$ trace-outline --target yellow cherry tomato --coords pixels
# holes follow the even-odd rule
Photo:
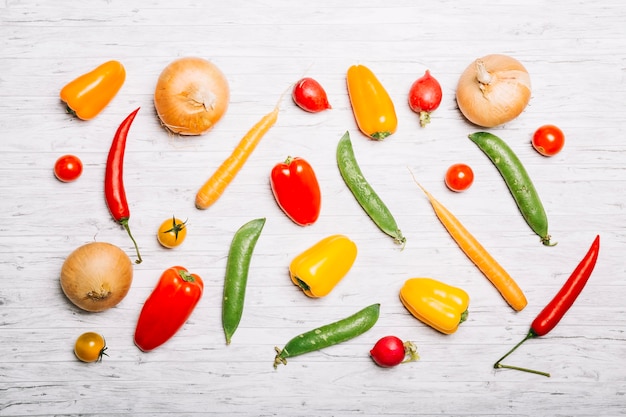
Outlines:
[[[173,248],[179,246],[185,240],[187,232],[186,221],[182,221],[174,216],[172,218],[165,221],[159,227],[157,235],[158,240],[161,245],[167,248]]]
[[[84,362],[93,362],[100,361],[103,355],[106,355],[105,351],[107,349],[104,337],[98,333],[92,332],[87,332],[80,335],[75,342],[74,353],[78,359]]]

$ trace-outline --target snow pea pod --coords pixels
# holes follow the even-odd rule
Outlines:
[[[400,244],[404,247],[406,240],[399,229],[395,219],[388,208],[363,175],[354,154],[349,132],[346,132],[339,141],[336,154],[337,161],[340,173],[346,184],[360,205],[381,231],[392,237],[396,243]]]
[[[507,144],[500,138],[488,132],[477,132],[469,135],[470,139],[489,157],[500,173],[511,193],[523,217],[532,230],[541,238],[541,242],[547,246],[554,246],[550,241],[551,237],[548,232],[548,220],[543,205],[535,188],[526,170],[517,156]]]
[[[317,328],[301,334],[293,338],[281,349],[277,347],[275,349],[277,353],[274,362],[274,369],[281,363],[287,365],[287,358],[293,357],[318,350],[350,340],[364,333],[375,325],[378,319],[381,304],[377,303],[364,308],[350,316],[340,320]]]
[[[232,240],[227,260],[222,306],[222,320],[227,344],[230,344],[231,339],[239,324],[243,313],[244,304],[249,268],[253,252],[266,220],[265,218],[260,218],[248,222],[239,228],[235,234]]]

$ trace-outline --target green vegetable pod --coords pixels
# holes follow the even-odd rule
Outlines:
[[[373,327],[379,318],[380,304],[376,303],[369,306],[357,312],[350,316],[340,320],[303,333],[293,338],[281,349],[277,347],[275,349],[277,353],[274,362],[274,369],[281,363],[287,365],[287,358],[298,356],[344,342],[354,338],[364,333]]]
[[[488,132],[476,132],[468,136],[488,157],[496,167],[504,180],[512,195],[523,217],[532,230],[540,237],[543,244],[549,246],[555,245],[550,243],[550,236],[548,232],[548,219],[542,203],[530,177],[519,158],[503,140],[495,135]]]
[[[389,209],[364,176],[355,157],[349,134],[347,131],[339,141],[336,153],[337,162],[340,173],[346,184],[359,204],[381,231],[393,238],[396,243],[400,244],[404,247],[406,240],[398,226],[395,219]]]
[[[222,311],[222,320],[227,344],[230,344],[232,337],[239,325],[243,312],[249,269],[253,252],[266,220],[265,218],[260,218],[248,222],[239,228],[235,234],[232,240],[227,260],[226,270],[223,294]]]

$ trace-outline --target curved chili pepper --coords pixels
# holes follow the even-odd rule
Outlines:
[[[106,202],[113,218],[127,231],[135,247],[138,258],[135,263],[140,264],[142,260],[137,244],[131,233],[128,223],[130,216],[130,212],[126,197],[123,179],[123,165],[126,140],[129,129],[136,115],[140,108],[137,108],[124,120],[118,128],[114,137],[108,156],[105,174],[105,194]]]
[[[560,290],[554,297],[538,315],[532,323],[528,333],[524,339],[515,346],[494,364],[494,369],[504,368],[511,369],[543,375],[549,377],[549,373],[502,364],[500,362],[508,356],[527,340],[533,338],[543,336],[550,332],[560,321],[575,301],[586,284],[596,264],[600,246],[600,236],[597,235],[590,248],[585,256],[581,261]]]
[[[61,89],[60,96],[61,100],[66,104],[68,112],[83,120],[90,120],[99,114],[110,102],[118,92],[124,83],[126,74],[124,66],[118,61],[112,60],[102,64],[93,70],[82,75],[70,82]]]

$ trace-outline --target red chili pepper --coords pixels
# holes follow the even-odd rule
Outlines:
[[[319,185],[314,171],[310,164],[302,158],[298,157],[288,157],[285,161],[274,166],[271,172],[270,179],[271,189],[278,204],[288,217],[300,226],[312,225],[319,217],[321,206],[321,194]]]
[[[106,167],[105,178],[105,194],[106,202],[113,217],[128,233],[135,247],[138,258],[135,262],[138,264],[142,262],[141,256],[135,240],[132,235],[128,223],[130,216],[130,212],[126,197],[123,179],[123,167],[126,139],[131,125],[136,115],[140,108],[137,108],[124,120],[118,128],[109,151]]]
[[[533,338],[543,336],[550,332],[560,321],[573,304],[586,284],[595,266],[598,257],[600,245],[600,236],[597,235],[590,248],[585,256],[581,261],[560,290],[554,297],[538,315],[532,323],[529,331],[525,338],[514,347],[494,364],[494,369],[502,368],[513,369],[542,375],[550,377],[549,373],[513,366],[501,364],[501,361],[508,356],[527,340]]]
[[[158,347],[170,339],[180,329],[190,316],[201,297],[203,290],[203,281],[198,275],[189,273],[187,269],[179,266],[174,266],[164,271],[153,291],[145,302],[140,314],[137,324],[134,337],[135,344],[143,351],[150,351]]]

